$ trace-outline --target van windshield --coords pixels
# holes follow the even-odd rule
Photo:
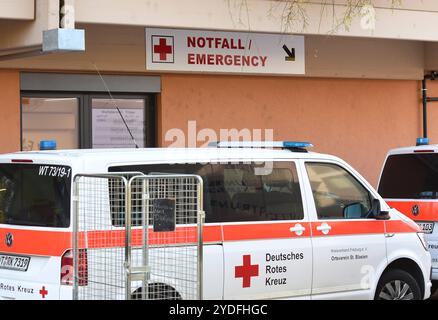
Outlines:
[[[65,228],[70,226],[70,214],[71,168],[66,166],[49,165],[19,164],[0,164],[0,224],[45,227],[56,227]]]
[[[438,199],[438,154],[430,153],[416,154],[405,154],[389,156],[383,170],[378,192],[380,193],[383,198],[390,199]]]

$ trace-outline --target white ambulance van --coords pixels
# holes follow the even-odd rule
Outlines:
[[[378,191],[388,204],[419,224],[425,234],[425,238],[432,257],[432,281],[435,289],[438,279],[438,145],[428,145],[428,139],[418,138],[416,146],[394,149],[389,151],[387,155],[384,163],[379,181]]]
[[[288,142],[272,142],[273,148],[251,148],[254,144],[220,142],[215,147],[194,149],[174,148],[94,150],[60,150],[12,153],[0,156],[0,299],[73,299],[71,282],[65,281],[63,272],[72,262],[72,226],[73,216],[72,181],[76,175],[123,172],[196,174],[202,177],[205,218],[203,249],[203,299],[375,299],[396,300],[427,299],[430,295],[431,259],[423,234],[417,224],[389,206],[360,174],[339,158],[329,155],[307,152],[308,143]],[[80,256],[78,273],[87,274],[87,254]],[[80,286],[88,286],[84,276]]]

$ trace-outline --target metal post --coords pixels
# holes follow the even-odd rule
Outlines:
[[[143,246],[142,251],[143,259],[142,264],[143,262],[143,267],[148,267],[149,262],[148,251],[148,239],[149,217],[149,182],[147,178],[142,178],[142,189],[143,187],[142,193],[143,197],[142,198],[142,213],[143,221],[142,219],[143,229]],[[148,299],[149,295],[149,271],[147,271],[144,276],[143,285],[142,296],[142,300]]]
[[[197,232],[198,240],[198,254],[197,269],[198,277],[197,281],[198,291],[198,299],[202,301],[203,295],[203,228],[205,217],[205,213],[203,209],[203,180],[198,177],[197,192],[198,202],[197,200],[198,219],[197,223],[198,233]]]
[[[131,184],[132,180],[130,180],[129,183],[125,183],[125,268],[126,276],[125,297],[126,301],[131,299],[131,217],[132,213],[131,204]]]
[[[427,138],[427,95],[426,80],[426,76],[422,81],[422,94],[423,112],[423,137],[426,138]]]
[[[79,198],[79,193],[78,182],[75,180],[80,178],[75,177],[73,181],[73,240],[72,238],[73,244],[73,258],[74,264],[73,262],[74,267],[73,282],[73,300],[79,300],[78,283],[78,264],[79,252],[78,243],[79,213],[79,204],[78,206]]]

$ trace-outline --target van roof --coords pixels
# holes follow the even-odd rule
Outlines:
[[[403,154],[407,154],[412,153],[424,151],[423,152],[429,151],[438,152],[438,144],[433,144],[435,145],[429,145],[413,146],[397,148],[392,149],[388,151],[388,155]]]
[[[133,149],[129,148],[109,149],[82,149],[66,150],[34,151],[18,152],[0,155],[0,161],[15,159],[27,159],[35,161],[44,160],[65,160],[69,159],[72,161],[78,160],[97,161],[101,161],[109,163],[127,163],[149,161],[175,162],[186,161],[199,162],[202,160],[225,159],[234,159],[238,158],[242,159],[261,158],[292,158],[335,159],[339,160],[337,157],[329,155],[310,152],[302,153],[279,149],[247,148],[220,148],[208,147],[206,148],[145,148]]]

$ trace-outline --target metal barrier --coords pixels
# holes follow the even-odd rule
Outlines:
[[[74,266],[74,299],[148,299],[202,299],[202,233],[204,218],[202,199],[202,178],[194,175],[145,175],[133,172],[123,173],[92,175],[77,175],[74,180],[73,256]]]

